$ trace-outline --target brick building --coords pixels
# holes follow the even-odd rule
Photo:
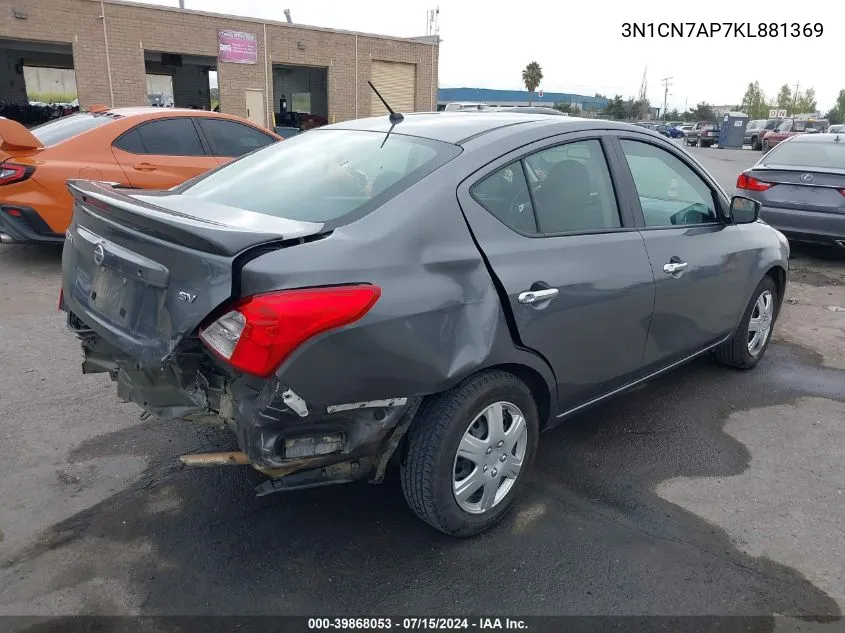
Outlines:
[[[209,76],[216,72],[220,110],[248,117],[261,124],[270,124],[283,99],[287,108],[325,116],[331,122],[379,114],[385,111],[366,83],[371,79],[396,110],[420,111],[437,109],[438,38],[397,38],[156,6],[118,0],[0,0],[0,99],[25,101],[27,94],[23,67],[72,68],[75,72],[78,98],[82,107],[99,103],[116,107],[149,104],[149,86],[162,78],[171,82],[175,106],[204,106],[210,104]],[[221,29],[244,36],[251,46],[246,64],[219,61]]]

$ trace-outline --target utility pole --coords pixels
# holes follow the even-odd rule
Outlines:
[[[668,103],[668,90],[671,85],[671,81],[673,77],[662,78],[661,81],[664,85],[664,97],[663,112],[663,116],[664,122],[666,119],[666,114]]]
[[[797,103],[798,93],[800,82],[795,83],[795,92],[793,102],[793,113],[791,114],[797,114],[797,112],[795,111],[797,107]]]
[[[179,0],[179,7],[180,9],[184,9],[185,7],[184,0]]]

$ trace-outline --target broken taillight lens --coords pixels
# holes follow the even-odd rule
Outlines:
[[[288,356],[305,341],[330,330],[348,325],[362,318],[377,301],[381,293],[380,287],[372,285],[356,285],[281,291],[252,296],[237,303],[227,312],[200,331],[200,338],[211,351],[240,371],[263,377],[270,376]]]
[[[741,189],[755,191],[764,191],[772,187],[774,184],[761,181],[745,173],[741,173],[738,178],[736,185],[736,189]]]

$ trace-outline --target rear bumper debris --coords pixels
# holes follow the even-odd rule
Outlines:
[[[236,435],[241,451],[184,455],[180,459],[185,466],[199,467],[249,465],[277,481],[262,488],[261,493],[361,479],[378,483],[421,402],[421,398],[398,397],[367,401],[345,402],[319,407],[306,402],[294,389],[275,378],[266,380],[227,373],[199,345],[188,345],[167,364],[157,370],[141,369],[128,357],[70,317],[69,324],[82,340],[84,373],[108,372],[117,385],[119,397],[142,407],[144,414],[166,419],[213,423],[228,426]]]

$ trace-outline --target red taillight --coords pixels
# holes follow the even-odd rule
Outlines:
[[[22,217],[22,213],[20,209],[12,207],[4,207],[3,211],[4,210],[6,214],[12,217]]]
[[[845,195],[845,189],[840,189],[839,191],[844,197]]]
[[[22,181],[28,179],[34,170],[34,168],[30,166],[26,166],[8,162],[0,164],[0,185],[4,185]]]
[[[60,288],[60,290],[58,302],[58,311],[62,311],[63,299],[63,288]]]
[[[752,177],[745,173],[742,173],[738,178],[736,185],[736,189],[741,189],[755,191],[764,191],[772,187],[774,183],[769,183],[758,180],[756,178]]]
[[[379,287],[371,285],[358,285],[283,291],[252,296],[234,305],[231,310],[200,331],[200,337],[207,347],[224,360],[243,372],[267,378],[298,347],[307,340],[322,333],[353,323],[363,317],[379,299],[381,292]]]

